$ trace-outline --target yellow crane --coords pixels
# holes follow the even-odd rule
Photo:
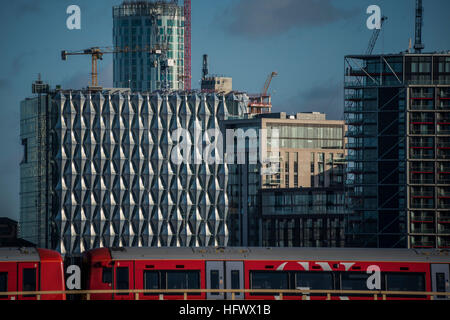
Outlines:
[[[70,52],[65,50],[61,52],[61,56],[62,60],[66,61],[68,56],[77,55],[91,55],[92,63],[91,70],[92,83],[92,87],[98,87],[98,70],[97,66],[98,64],[98,60],[103,60],[103,55],[106,54],[123,53],[146,52],[157,55],[162,55],[166,48],[161,46],[157,46],[153,47],[147,47],[139,48],[141,47],[130,48],[126,47],[122,48],[116,47],[94,47],[78,51],[72,51]]]

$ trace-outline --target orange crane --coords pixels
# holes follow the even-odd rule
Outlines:
[[[162,55],[166,48],[161,46],[157,46],[152,48],[148,47],[140,48],[141,47],[136,47],[132,49],[127,47],[123,48],[115,47],[93,47],[85,50],[75,51],[69,52],[65,50],[61,52],[61,56],[62,60],[66,61],[68,56],[73,55],[91,55],[92,63],[92,70],[91,74],[92,78],[92,87],[98,87],[98,70],[97,68],[98,60],[103,60],[103,55],[106,54],[123,53],[146,52],[157,55]]]
[[[272,72],[267,78],[265,83],[261,94],[253,95],[254,96],[249,96],[250,100],[248,107],[248,112],[251,114],[257,114],[270,112],[271,106],[272,108],[271,101],[271,95],[268,94],[268,90],[270,85],[273,78],[279,74],[276,72]]]

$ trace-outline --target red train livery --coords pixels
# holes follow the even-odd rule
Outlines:
[[[321,290],[371,290],[449,292],[450,253],[443,250],[379,249],[325,248],[109,248],[101,248],[84,252],[83,259],[84,288],[91,290],[128,289],[274,289],[273,293],[268,294],[246,293],[236,294],[236,299],[279,299],[279,290],[299,288]],[[197,294],[189,293],[187,299],[231,299],[231,293],[207,293]],[[90,299],[107,299],[126,300],[135,298],[134,294],[92,294]],[[373,299],[373,295],[353,295],[332,296],[336,300]],[[430,299],[426,296],[392,296],[387,299]],[[160,299],[160,294],[139,294],[139,299]],[[165,295],[163,299],[184,299],[182,294]],[[302,299],[298,294],[285,294],[282,299]],[[326,295],[310,294],[307,299],[326,299]],[[446,299],[446,296],[436,296],[435,299]]]
[[[0,248],[0,292],[33,291],[65,291],[63,259],[58,252],[50,250],[33,248]],[[0,295],[0,300],[37,300],[37,295],[14,295],[6,296]],[[46,294],[40,296],[40,300],[63,300],[67,297],[63,294]]]

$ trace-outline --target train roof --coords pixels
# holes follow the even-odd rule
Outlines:
[[[31,261],[40,261],[40,257],[39,253],[37,249],[33,247],[22,248],[14,247],[0,247],[0,261],[9,261],[7,262],[16,261],[20,262]]]
[[[110,248],[109,250],[112,260],[206,260],[295,260],[318,261],[322,260],[329,261],[352,261],[419,262],[450,263],[450,250],[425,249],[421,250],[415,249],[392,249],[350,248],[254,248],[250,247],[242,248],[235,247],[231,248],[208,248],[190,247],[182,248],[160,247],[131,247],[127,248]]]

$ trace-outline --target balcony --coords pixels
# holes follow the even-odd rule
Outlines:
[[[438,223],[446,224],[450,224],[450,213],[446,212],[440,212],[437,221],[438,219]]]
[[[442,96],[438,98],[438,103],[437,105],[438,109],[446,110],[450,110],[450,97],[444,97]]]
[[[434,200],[432,199],[426,199],[429,201],[420,201],[424,199],[413,199],[411,202],[411,208],[414,209],[434,209],[435,207]]]
[[[421,148],[411,148],[410,151],[410,158],[413,159],[434,159],[434,149],[430,147],[425,148],[423,147]]]
[[[434,123],[432,124],[412,124],[410,127],[409,133],[412,135],[434,135],[435,131],[435,128]]]
[[[436,229],[428,224],[413,224],[412,226],[411,224],[411,228],[410,232],[412,233],[421,234],[432,234],[436,233],[435,230]]]
[[[438,124],[437,129],[437,134],[440,135],[450,135],[450,124]]]
[[[435,248],[435,242],[431,240],[421,240],[420,237],[413,237],[411,243],[412,248]],[[420,239],[417,239],[418,238]]]
[[[446,147],[438,147],[437,158],[440,159],[450,159],[450,148]]]
[[[411,184],[423,185],[426,184],[434,184],[435,182],[434,177],[411,177],[410,181],[408,182]]]
[[[438,227],[438,233],[441,234],[450,235],[450,224],[440,224]]]
[[[432,199],[434,196],[434,192],[432,191],[428,191],[412,190],[411,192],[411,196],[412,198],[423,199]]]
[[[411,223],[434,223],[434,215],[430,213],[412,213],[411,216]]]

